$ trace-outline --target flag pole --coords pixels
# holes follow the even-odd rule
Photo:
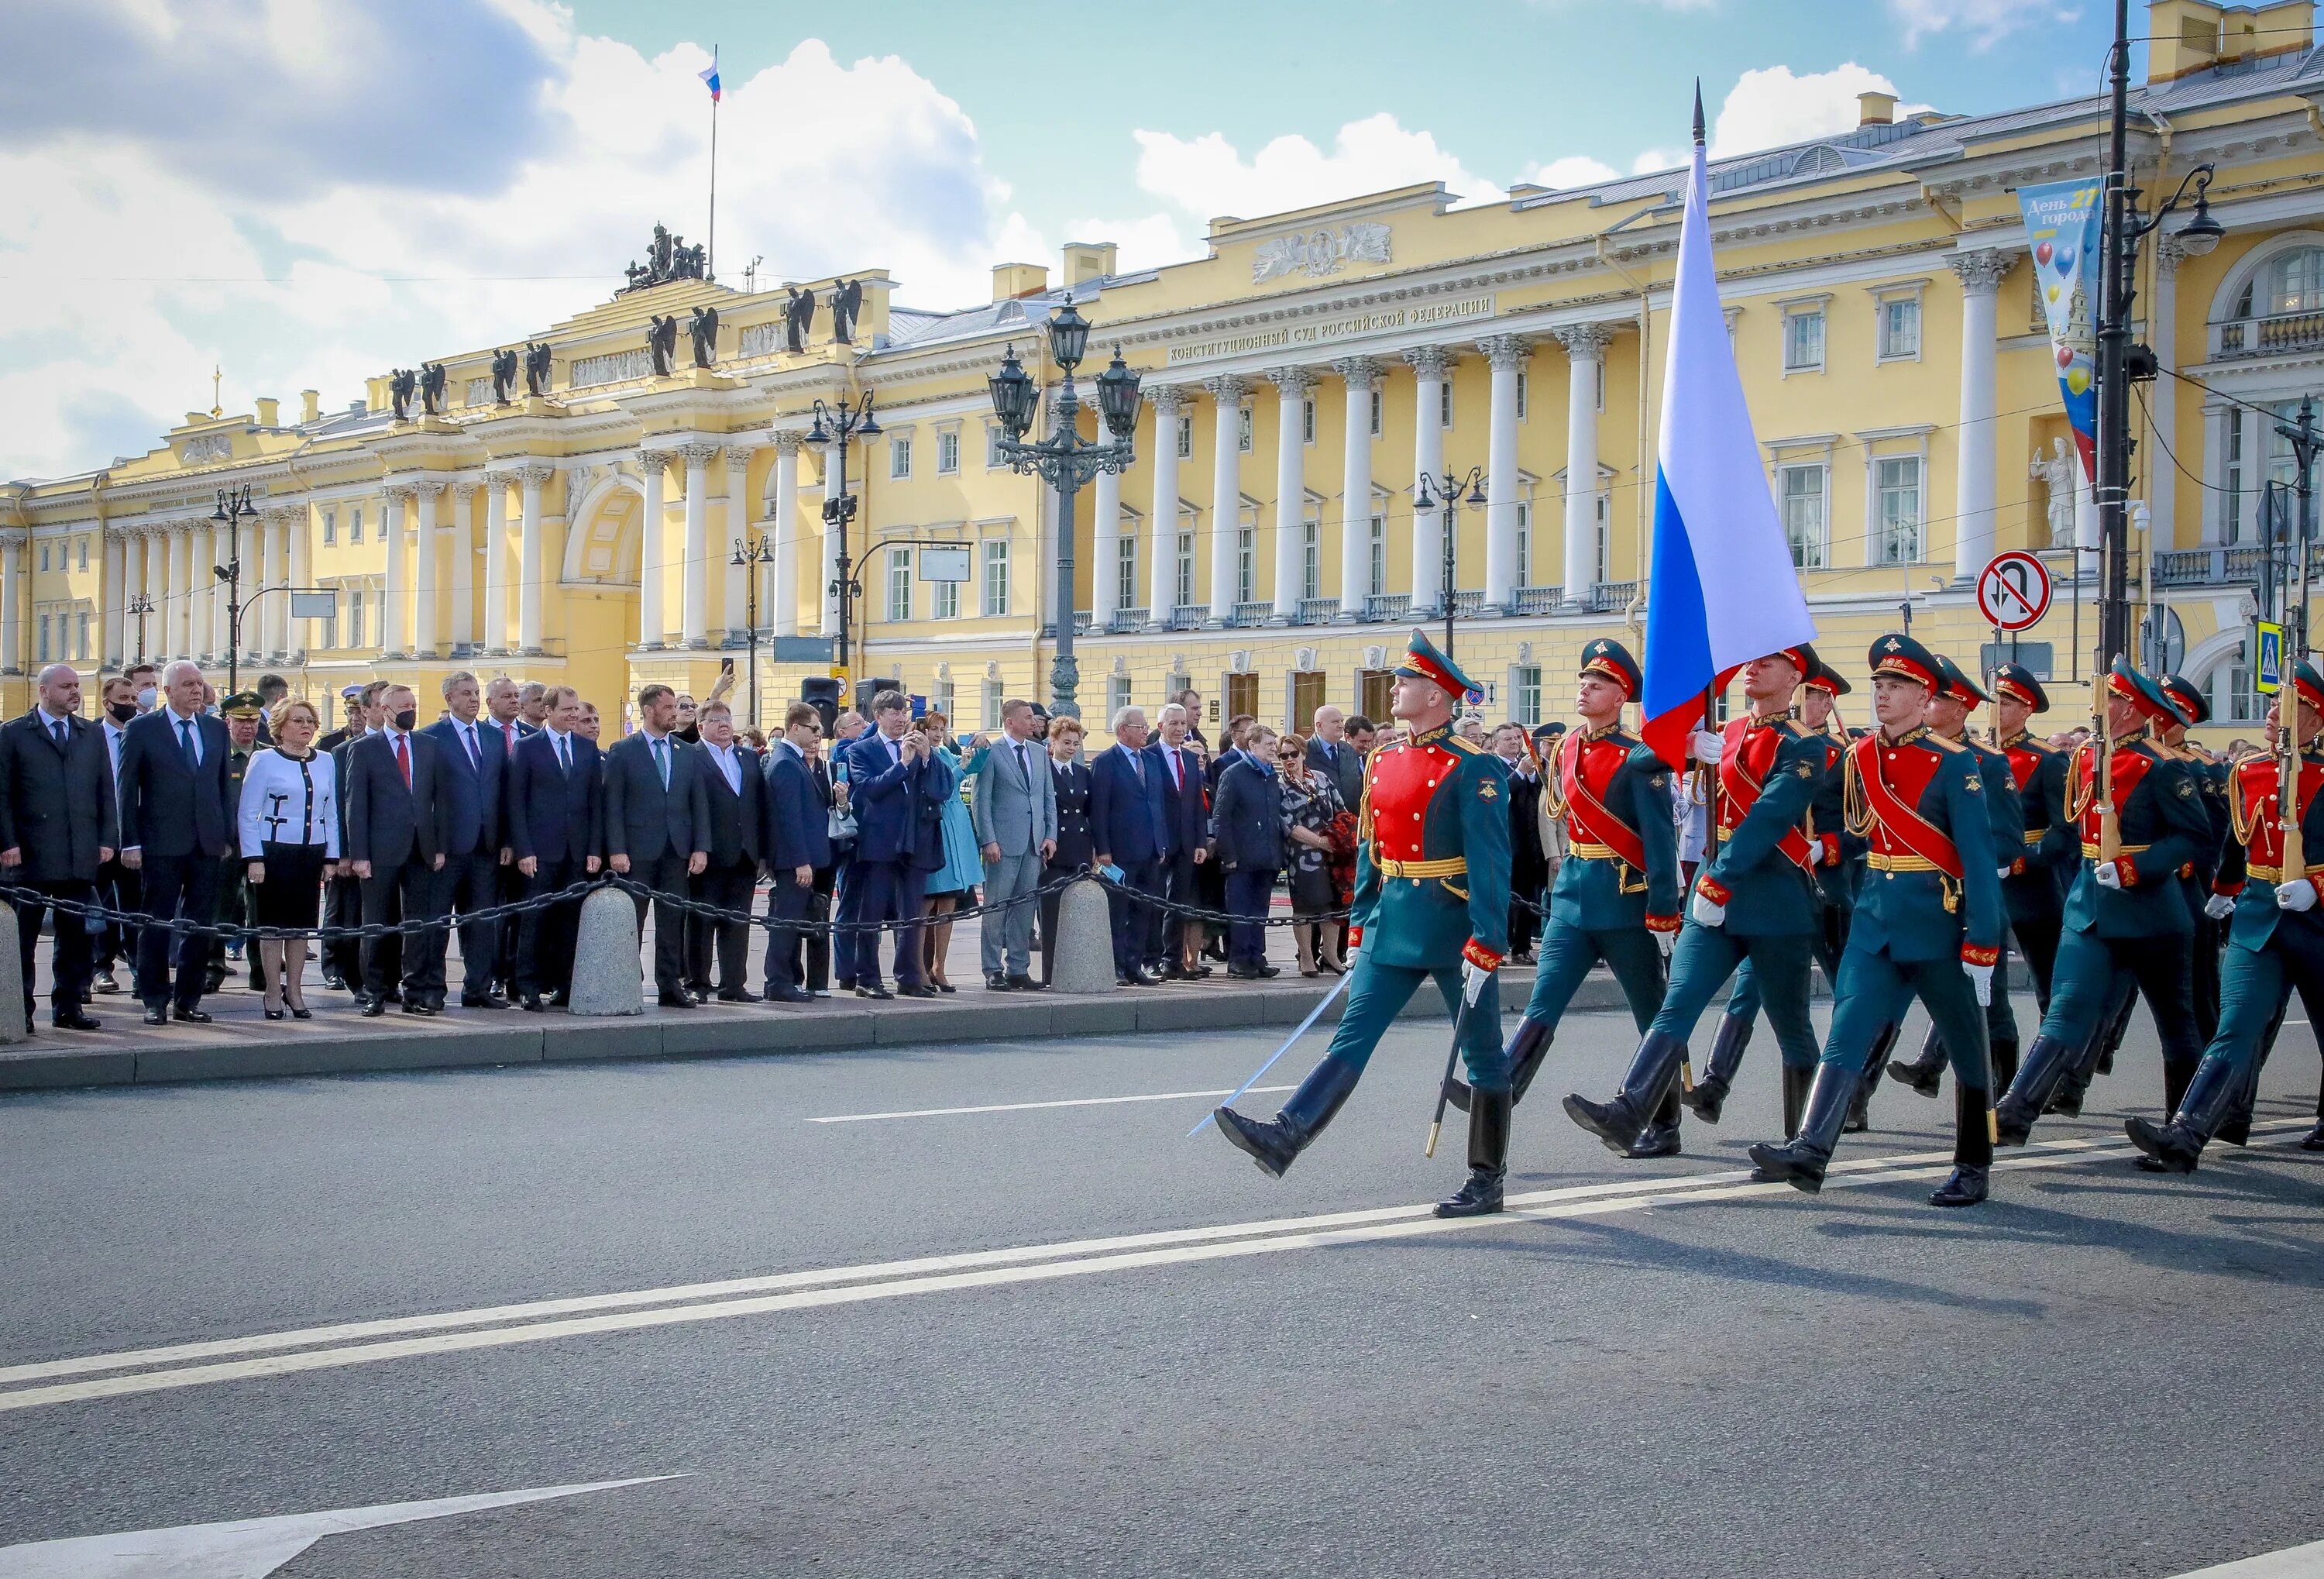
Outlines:
[[[715,280],[715,183],[717,137],[717,125],[720,94],[714,90],[710,137],[709,208],[705,272],[706,280]],[[717,47],[714,44],[714,74],[717,68]]]

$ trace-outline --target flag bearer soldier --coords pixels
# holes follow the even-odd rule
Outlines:
[[[2084,861],[2067,900],[2049,1010],[1996,1116],[2001,1141],[2022,1145],[2053,1095],[2101,1032],[2112,986],[2119,974],[2132,976],[2153,1015],[2163,1047],[2167,1108],[2175,1112],[2202,1052],[2191,1004],[2188,953],[2192,941],[2192,920],[2177,872],[2208,847],[2211,829],[2198,782],[2185,762],[2166,753],[2140,732],[2144,723],[2177,718],[2175,705],[2154,681],[2117,657],[2106,683],[2106,734],[2111,741],[2111,808],[2099,797],[2099,741],[2078,748],[2069,767],[2065,811],[2079,826]],[[2101,858],[2109,844],[2118,854]]]
[[[1941,662],[1911,637],[1895,633],[1876,642],[1870,652],[1877,729],[1849,746],[1843,768],[1849,827],[1868,841],[1867,872],[1837,983],[1831,1026],[1796,1136],[1786,1144],[1750,1147],[1758,1178],[1785,1181],[1811,1194],[1820,1189],[1873,1040],[1918,998],[1941,1033],[1956,1074],[1957,1131],[1953,1172],[1930,1200],[1940,1206],[1966,1206],[1985,1199],[1992,1150],[1986,1036],[1981,1007],[1988,1000],[2004,925],[1990,817],[1978,759],[1966,747],[1933,734],[1923,722],[1929,698],[1943,686]]]
[[[1278,1178],[1331,1121],[1352,1093],[1379,1039],[1424,980],[1434,977],[1454,1020],[1470,1085],[1470,1179],[1461,1191],[1436,1208],[1441,1216],[1484,1214],[1501,1209],[1512,1096],[1500,1030],[1496,972],[1505,954],[1510,854],[1505,766],[1499,757],[1460,738],[1451,729],[1457,704],[1472,684],[1422,632],[1414,632],[1395,680],[1391,711],[1407,730],[1402,743],[1377,750],[1366,760],[1350,943],[1357,948],[1349,1000],[1327,1053],[1269,1123],[1253,1121],[1222,1105],[1213,1114],[1220,1130],[1266,1172]]]
[[[1808,1009],[1808,972],[1821,906],[1809,872],[1816,856],[1801,826],[1824,777],[1825,746],[1788,715],[1794,691],[1820,663],[1805,643],[1755,660],[1741,671],[1750,713],[1728,721],[1720,736],[1695,736],[1697,759],[1717,762],[1716,849],[1701,872],[1672,960],[1668,989],[1614,1100],[1602,1104],[1571,1094],[1563,1103],[1568,1115],[1617,1152],[1629,1153],[1652,1125],[1676,1124],[1675,1106],[1665,1103],[1685,1056],[1688,1039],[1711,995],[1748,959],[1784,1056],[1787,1114],[1815,1062],[1817,1045]]]
[[[1582,726],[1567,734],[1552,760],[1544,795],[1544,815],[1565,822],[1569,849],[1552,890],[1532,997],[1508,1049],[1512,1103],[1520,1101],[1544,1060],[1562,1016],[1588,972],[1601,962],[1614,973],[1641,1034],[1648,1029],[1664,999],[1664,961],[1680,928],[1676,842],[1667,769],[1652,749],[1621,729],[1623,706],[1638,693],[1641,670],[1620,643],[1601,638],[1585,646],[1575,703]],[[1668,1131],[1666,1154],[1678,1151],[1675,1125]],[[1468,1106],[1466,1088],[1455,1088],[1454,1105]]]
[[[2324,753],[2317,736],[2324,728],[2324,675],[2311,659],[2300,661],[2289,691],[2298,698],[2298,826],[2301,844],[2297,870],[2286,867],[2285,807],[2291,764],[2283,754],[2249,754],[2235,765],[2228,798],[2232,833],[2217,885],[2234,904],[2223,970],[2219,1024],[2187,1087],[2164,1124],[2133,1116],[2125,1130],[2144,1154],[2137,1166],[2157,1172],[2192,1173],[2205,1146],[2231,1120],[2255,1072],[2264,1044],[2296,988],[2310,1002],[2324,997],[2324,911],[2318,907],[2318,854],[2324,854]]]
[[[1829,983],[1836,982],[1839,960],[1845,947],[1863,855],[1862,842],[1845,832],[1840,760],[1846,747],[1846,734],[1834,725],[1836,697],[1851,693],[1850,683],[1819,658],[1795,694],[1794,715],[1822,744],[1825,771],[1802,828],[1813,852],[1813,875],[1820,904],[1819,925],[1811,940],[1813,956]],[[1711,1056],[1703,1078],[1678,1097],[1708,1122],[1719,1122],[1763,1004],[1753,964],[1747,958],[1735,974],[1732,989],[1714,1035]]]

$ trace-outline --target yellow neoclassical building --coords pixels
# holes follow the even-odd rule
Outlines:
[[[1057,498],[1003,464],[984,380],[1012,346],[1045,389],[1057,382],[1041,325],[1067,292],[1095,326],[1085,378],[1117,345],[1145,383],[1134,465],[1077,499],[1075,627],[1085,716],[1194,684],[1212,707],[1300,720],[1320,700],[1378,711],[1406,630],[1443,607],[1444,512],[1415,510],[1416,477],[1482,469],[1481,500],[1452,512],[1457,649],[1499,716],[1556,716],[1581,645],[1644,620],[1663,347],[1684,172],[1668,171],[1465,208],[1432,184],[1265,217],[1213,219],[1203,260],[1125,272],[1109,244],[1068,245],[1058,264],[1002,263],[987,303],[924,310],[881,269],[749,294],[727,289],[665,242],[604,305],[377,380],[351,404],[189,415],[147,455],[0,489],[0,705],[22,706],[41,661],[191,656],[221,668],[228,642],[215,490],[249,485],[255,514],[236,530],[245,587],[327,589],[328,600],[262,595],[243,619],[244,668],[281,670],[313,695],[379,671],[432,688],[453,668],[570,682],[607,707],[657,679],[701,693],[758,638],[762,714],[831,665],[844,612],[853,678],[897,680],[975,726],[1008,695],[1048,693]],[[1768,473],[1829,656],[1857,674],[1868,640],[1901,622],[1969,661],[1987,640],[1970,581],[1999,549],[2041,552],[2061,589],[2020,655],[2067,685],[2089,669],[2091,508],[2061,450],[2066,433],[2015,189],[2097,173],[2103,105],[2086,98],[1978,116],[1911,115],[1870,94],[1854,132],[1715,164],[1711,208],[1728,319]],[[2292,466],[2271,414],[2324,387],[2324,72],[2308,0],[2255,8],[2156,0],[2149,79],[2134,90],[2131,151],[2150,204],[2198,162],[2217,162],[2210,206],[2229,236],[2208,256],[2151,242],[2141,267],[2141,329],[2163,367],[2135,410],[2137,592],[2171,662],[2209,688],[2226,738],[2253,732],[2245,635],[2256,609],[2262,504]],[[816,411],[872,395],[880,432],[845,451],[857,513],[844,538],[824,523],[841,447],[808,444]]]

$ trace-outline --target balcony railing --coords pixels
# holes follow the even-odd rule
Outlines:
[[[1484,593],[1480,590],[1456,590],[1452,596],[1454,614],[1458,616],[1471,617],[1481,615],[1485,608]]]
[[[1563,598],[1563,586],[1524,586],[1514,590],[1511,613],[1521,615],[1550,614],[1554,610]]]
[[[2217,586],[2225,586],[2255,584],[2259,580],[2265,550],[2258,546],[2223,546],[2184,550],[2163,551],[2155,555],[2155,580],[2158,587]]]
[[[1074,632],[1076,636],[1088,634],[1094,629],[1095,623],[1093,611],[1083,610],[1076,612],[1074,617]],[[1054,640],[1056,633],[1056,622],[1050,621],[1044,623],[1041,628],[1042,638]]]
[[[1195,630],[1201,627],[1207,617],[1207,606],[1201,605],[1179,605],[1171,608],[1168,627],[1174,631]]]
[[[1296,617],[1300,624],[1317,624],[1328,623],[1337,616],[1341,605],[1337,597],[1313,597],[1298,600]]]
[[[2214,356],[2222,357],[2253,357],[2324,349],[2324,309],[2234,320],[2212,326]]]
[[[1272,616],[1273,607],[1271,601],[1255,600],[1237,603],[1232,605],[1230,625],[1233,628],[1250,628],[1264,624]]]
[[[1584,597],[1584,606],[1589,612],[1600,614],[1619,612],[1626,609],[1636,596],[1638,583],[1633,581],[1604,582],[1593,585]]]
[[[1412,601],[1409,594],[1369,595],[1365,599],[1364,616],[1367,621],[1381,622],[1397,619],[1406,615]]]
[[[1149,609],[1140,606],[1116,609],[1110,617],[1107,628],[1110,633],[1141,630],[1149,621]]]

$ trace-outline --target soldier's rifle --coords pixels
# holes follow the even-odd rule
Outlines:
[[[2106,666],[2094,671],[2091,681],[2095,713],[2093,735],[2099,743],[2094,792],[2099,828],[2098,860],[2110,865],[2122,855],[2118,812],[2113,801],[2113,760],[2116,743],[2111,723],[2112,709],[2106,679],[2111,669],[2111,658]],[[2109,540],[2101,539],[2101,586],[2112,586],[2107,575],[2106,557],[2114,551]]]
[[[2305,652],[2310,546],[2304,538],[2301,540],[2298,613],[2294,624],[2296,641],[2292,646],[2289,680],[2278,694],[2290,698],[2290,707],[2279,709],[2285,755],[2279,777],[2278,814],[2282,840],[2282,872],[2285,882],[2307,875],[2301,814],[2301,741],[2300,725],[2301,706],[2297,676],[2297,665]]]

